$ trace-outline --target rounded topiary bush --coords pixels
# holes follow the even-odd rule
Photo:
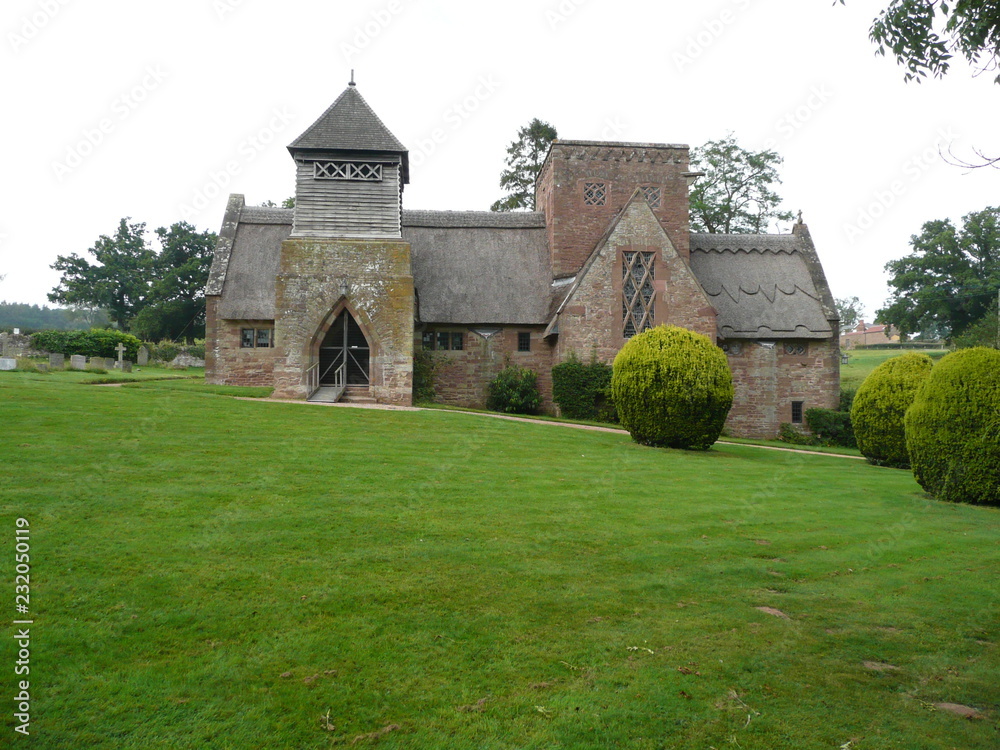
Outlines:
[[[640,444],[665,447],[706,450],[719,438],[733,400],[732,377],[725,354],[706,337],[680,327],[658,326],[635,336],[628,341],[614,359],[611,392],[621,423]]]
[[[921,387],[905,417],[906,443],[915,478],[925,490],[941,500],[1000,506],[1000,351],[979,347],[955,351],[940,360]]]
[[[904,417],[919,389],[930,374],[934,362],[926,354],[911,352],[887,360],[874,369],[863,382],[855,394],[850,413],[852,426],[859,450],[872,464],[903,468],[909,468],[904,425]]]

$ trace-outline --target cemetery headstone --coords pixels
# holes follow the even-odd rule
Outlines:
[[[36,369],[40,372],[48,372],[50,366],[46,363],[36,363]]]
[[[123,373],[132,373],[133,363],[130,361],[126,360],[120,363],[120,368]]]
[[[49,355],[49,367],[54,368],[52,369],[65,367],[65,356],[62,354],[58,354],[54,353]]]
[[[137,365],[140,367],[144,367],[148,365],[150,353],[148,348],[144,345],[139,348],[137,358]]]
[[[87,361],[85,356],[79,355],[71,355],[70,362],[70,367],[75,370],[85,370],[87,367]]]
[[[10,371],[16,369],[17,365],[17,361],[16,358],[6,357],[0,357],[0,371]]]
[[[102,357],[92,357],[89,361],[89,369],[106,369],[105,363],[105,359]]]
[[[104,358],[105,365],[104,369],[111,370],[115,369],[116,361],[112,358]]]

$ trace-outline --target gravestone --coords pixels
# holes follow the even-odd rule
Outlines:
[[[48,372],[50,366],[46,363],[37,363],[35,366],[39,372]]]
[[[88,365],[89,369],[106,369],[106,360],[102,357],[92,357],[89,361]]]
[[[120,370],[124,373],[132,373],[133,363],[130,361],[126,360],[120,363]]]
[[[54,368],[64,368],[65,364],[65,356],[62,354],[54,354],[49,354],[49,367]]]
[[[115,369],[115,365],[116,363],[115,359],[111,358],[104,358],[105,365],[104,369],[109,370],[109,371]]]
[[[150,353],[148,348],[144,345],[139,348],[137,356],[137,362],[136,364],[140,367],[144,367],[148,365]]]
[[[85,356],[79,355],[71,355],[70,361],[70,365],[71,369],[78,370],[85,370],[87,367],[87,361]]]
[[[205,367],[205,361],[187,353],[180,353],[174,360],[170,362],[169,367],[174,368],[201,367]]]
[[[10,371],[16,369],[17,365],[17,361],[15,358],[5,357],[0,357],[0,371]]]

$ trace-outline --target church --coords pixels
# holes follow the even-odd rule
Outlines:
[[[688,188],[700,175],[690,171],[688,145],[554,140],[537,179],[535,212],[404,211],[403,192],[409,181],[408,153],[352,84],[288,149],[296,169],[295,206],[291,209],[247,206],[242,195],[230,195],[207,287],[206,377],[210,383],[274,387],[276,398],[411,405],[415,350],[433,350],[440,364],[434,380],[439,402],[483,408],[489,381],[508,363],[536,371],[545,409],[553,412],[551,368],[570,358],[610,362],[629,337],[658,324],[679,325],[710,337],[726,354],[734,377],[735,399],[726,428],[735,436],[774,437],[781,423],[802,423],[807,408],[836,408],[839,400],[839,318],[807,226],[800,219],[789,234],[702,234],[689,231]]]

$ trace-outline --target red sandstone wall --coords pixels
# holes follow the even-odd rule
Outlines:
[[[776,437],[781,423],[790,423],[792,419],[792,401],[804,401],[803,409],[818,408],[836,409],[839,402],[839,351],[835,342],[826,341],[780,341],[774,342],[740,341],[741,350],[739,354],[729,353],[728,359],[734,378],[735,399],[726,425],[731,435],[739,437]],[[785,343],[804,344],[807,348],[806,355],[791,355],[784,352]],[[773,343],[773,349],[762,345]]]
[[[667,231],[674,246],[683,258],[689,258],[688,184],[684,174],[689,168],[688,147],[650,148],[555,142],[538,184],[536,195],[536,209],[546,212],[553,272],[556,277],[575,274],[593,251],[614,217],[625,205],[639,186],[660,186],[662,193],[661,206],[653,212]],[[584,202],[584,182],[606,182],[608,190],[604,206],[587,206]]]
[[[214,384],[241,386],[259,386],[270,387],[274,386],[274,368],[277,357],[275,348],[240,348],[240,328],[273,328],[274,321],[227,321],[216,321],[213,327],[215,336],[209,334],[207,341],[215,341],[215,346],[206,350],[206,382]]]
[[[675,250],[655,217],[643,202],[633,202],[621,217],[604,246],[580,278],[577,287],[559,315],[559,337],[556,364],[566,359],[573,353],[586,362],[594,355],[600,361],[611,363],[626,341],[623,331],[623,253],[633,251],[655,252],[653,325],[667,324],[681,326],[705,335],[714,341],[717,333],[716,313],[684,259]]]
[[[533,370],[538,374],[538,388],[543,401],[542,410],[549,413],[554,412],[551,377],[552,357],[552,346],[541,337],[544,327],[507,327],[487,340],[463,327],[434,326],[433,330],[451,330],[464,332],[464,351],[438,351],[434,353],[442,362],[435,377],[436,401],[448,405],[478,408],[485,408],[488,395],[488,384],[508,363]],[[518,332],[531,331],[531,352],[518,352]],[[415,340],[415,347],[421,347],[419,331]]]

